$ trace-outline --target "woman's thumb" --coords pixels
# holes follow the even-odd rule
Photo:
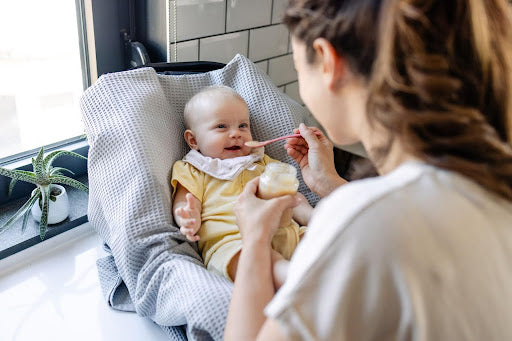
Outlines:
[[[307,142],[309,147],[315,146],[317,145],[319,141],[317,135],[315,135],[314,131],[308,127],[303,123],[300,123],[299,127],[299,131],[301,135],[306,141]]]

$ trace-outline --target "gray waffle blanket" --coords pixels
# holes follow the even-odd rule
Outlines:
[[[290,133],[301,122],[311,123],[312,119],[307,110],[277,89],[265,73],[243,56],[238,55],[222,69],[202,74],[174,75],[158,75],[151,67],[102,75],[95,84],[86,90],[81,100],[81,108],[90,147],[88,165],[90,193],[88,214],[91,224],[104,241],[110,255],[97,261],[102,288],[109,305],[115,309],[134,311],[153,320],[174,340],[221,340],[233,285],[224,278],[207,271],[202,263],[195,243],[189,243],[179,232],[172,219],[169,181],[172,164],[186,155],[187,147],[183,138],[184,125],[182,113],[187,100],[201,88],[214,84],[223,84],[234,88],[247,102],[250,110],[253,136],[256,140],[264,140]],[[273,158],[293,164],[281,144],[272,144],[265,151]],[[314,204],[318,199],[305,186],[302,182],[299,190]]]

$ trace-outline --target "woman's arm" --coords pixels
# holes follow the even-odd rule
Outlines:
[[[308,127],[301,123],[299,129],[295,129],[295,133],[300,133],[302,137],[288,139],[284,146],[288,153],[298,164],[301,169],[302,176],[307,186],[315,193],[321,197],[325,197],[338,187],[348,182],[337,174],[334,164],[333,144],[322,134],[319,136],[315,135],[316,131],[322,132],[318,128],[312,127]]]
[[[237,275],[234,287],[225,330],[224,340],[255,340],[260,330],[266,319],[263,313],[264,308],[274,295],[274,287],[272,274],[271,255],[271,249],[266,241],[254,242],[248,243],[244,243],[241,252],[237,270]]]
[[[227,320],[224,340],[255,340],[266,320],[263,310],[275,294],[272,271],[272,252],[271,243],[272,237],[278,227],[278,223],[282,214],[286,208],[292,208],[298,204],[297,199],[291,196],[285,196],[263,201],[256,196],[259,177],[248,183],[239,198],[235,207],[235,213],[242,238],[242,249],[238,265],[237,274]]]

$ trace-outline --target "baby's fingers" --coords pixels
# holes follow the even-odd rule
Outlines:
[[[197,232],[196,231],[194,227],[195,223],[195,219],[188,219],[188,220],[184,222],[182,220],[182,225],[180,228],[180,232],[183,234],[189,234],[193,235]]]
[[[179,207],[179,208],[175,210],[175,215],[185,220],[186,219],[191,217],[190,212],[190,211],[183,207]]]
[[[187,237],[188,240],[194,242],[194,241],[198,241],[201,238],[197,235],[195,235],[195,232],[193,228],[190,228],[183,226],[180,228],[180,232]]]
[[[183,219],[183,217],[180,222],[180,224],[183,228],[188,229],[192,231],[194,231],[194,227],[196,226],[196,219],[192,218],[187,218]]]
[[[201,238],[197,235],[193,235],[187,234],[186,236],[189,241],[194,242],[198,241]]]

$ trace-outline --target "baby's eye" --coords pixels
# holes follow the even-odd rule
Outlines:
[[[218,124],[217,127],[218,129],[222,129],[226,128],[226,125],[224,124]]]
[[[243,123],[239,125],[239,128],[247,128],[250,126],[246,123]]]

